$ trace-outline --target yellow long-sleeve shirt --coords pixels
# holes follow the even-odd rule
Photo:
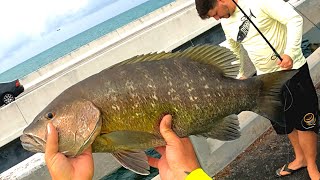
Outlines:
[[[280,55],[285,54],[289,55],[293,60],[293,69],[297,69],[307,62],[303,55],[301,48],[302,31],[303,19],[290,5],[282,0],[238,0],[238,4],[245,12],[255,24],[268,40]],[[282,70],[277,64],[277,61],[270,58],[275,54],[251,23],[244,16],[242,12],[237,7],[233,15],[226,19],[221,19],[221,24],[226,36],[227,41],[231,50],[234,51],[240,60],[241,66],[239,76],[242,76],[244,72],[243,67],[242,58],[240,55],[240,42],[246,50],[257,71],[257,74],[262,74]]]
[[[193,171],[187,176],[185,180],[214,180],[206,174],[201,168],[199,168]]]

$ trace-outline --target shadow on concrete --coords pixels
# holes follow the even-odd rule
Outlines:
[[[24,160],[31,156],[36,154],[25,150],[22,148],[20,139],[19,138],[12,141],[4,146],[0,148],[0,174],[10,168]]]

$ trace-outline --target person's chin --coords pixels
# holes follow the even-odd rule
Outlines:
[[[230,12],[229,14],[227,14],[225,18],[229,18],[231,16]]]

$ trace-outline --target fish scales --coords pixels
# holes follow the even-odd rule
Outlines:
[[[164,113],[169,113],[175,116],[174,126],[178,135],[183,137],[189,134],[193,134],[208,131],[203,126],[217,119],[221,119],[224,114],[235,111],[238,112],[244,108],[250,108],[256,104],[254,100],[258,93],[257,91],[247,95],[250,89],[252,83],[245,81],[240,83],[224,77],[217,73],[215,67],[186,59],[169,59],[155,62],[137,63],[112,68],[108,71],[104,71],[91,78],[80,83],[69,91],[74,95],[78,89],[83,89],[80,96],[89,99],[104,112],[104,119],[102,132],[106,133],[118,130],[124,130],[132,128],[138,131],[144,131],[154,133],[154,129],[158,127],[159,121]],[[91,83],[95,81],[95,77],[106,83],[100,83],[100,87]],[[202,119],[201,124],[194,123],[192,119]],[[243,102],[241,107],[236,106],[239,102]],[[207,98],[208,94],[213,98]],[[152,126],[148,125],[152,120]],[[229,107],[228,109],[219,107]],[[244,83],[247,85],[238,85]],[[238,92],[247,92],[241,94]],[[248,99],[254,99],[249,102]],[[102,93],[105,97],[101,96]],[[106,91],[105,93],[100,91]]]

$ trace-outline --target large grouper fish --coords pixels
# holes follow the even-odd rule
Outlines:
[[[22,144],[25,149],[34,152],[44,152],[46,143],[46,124],[51,121],[59,133],[59,151],[68,156],[74,157],[80,154],[91,145],[93,152],[110,152],[123,166],[137,173],[145,175],[149,174],[149,165],[144,150],[166,144],[159,131],[159,125],[162,118],[165,114],[171,114],[173,118],[172,127],[179,137],[186,137],[192,135],[202,136],[227,141],[237,139],[240,135],[238,118],[235,114],[248,110],[263,116],[276,123],[283,125],[283,109],[280,97],[282,87],[297,71],[282,71],[258,76],[244,80],[240,80],[233,78],[240,72],[236,57],[231,51],[224,47],[209,45],[200,45],[180,52],[170,53],[153,53],[136,56],[112,66],[75,84],[64,91],[37,115],[32,123],[25,129],[21,138]]]

